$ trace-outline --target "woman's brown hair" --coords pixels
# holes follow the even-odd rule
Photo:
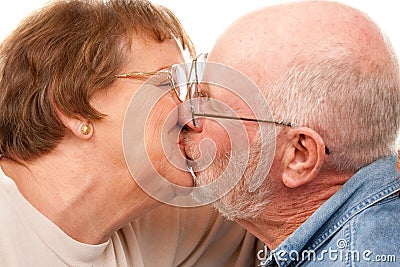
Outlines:
[[[131,39],[133,35],[150,37],[160,42],[166,39],[174,38],[194,56],[193,45],[176,17],[167,8],[153,4],[144,0],[136,0],[83,1],[74,0],[55,2],[34,13],[23,21],[0,46],[0,153],[6,157],[30,160],[51,150],[58,144],[65,134],[66,129],[57,117],[56,108],[68,116],[91,120],[100,120],[103,116],[89,104],[90,97],[95,91],[106,88],[112,84],[115,76],[127,62]]]

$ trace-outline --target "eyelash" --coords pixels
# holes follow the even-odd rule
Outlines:
[[[200,97],[209,98],[209,94],[207,92],[201,91],[199,93]]]
[[[159,77],[156,76],[152,79],[154,79],[154,84],[157,86],[163,87],[167,86],[170,86],[171,84],[170,85],[170,80],[164,76],[163,78],[162,75],[157,76]]]
[[[204,101],[208,102],[210,98],[210,95],[208,91],[200,90],[199,93],[199,95],[203,100]]]
[[[167,86],[171,87],[171,84],[169,80],[164,80],[166,81],[162,81],[157,85],[160,86],[162,87]]]

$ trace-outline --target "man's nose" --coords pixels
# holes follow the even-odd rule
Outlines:
[[[199,118],[195,119],[196,123],[194,123],[194,120],[192,111],[190,101],[186,101],[182,103],[181,103],[178,109],[179,116],[178,118],[178,122],[181,126],[185,126],[185,125],[193,131],[198,132],[202,132],[203,128],[203,124]]]

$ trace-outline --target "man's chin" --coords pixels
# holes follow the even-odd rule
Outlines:
[[[199,173],[196,185],[199,186],[199,190],[193,192],[193,196],[196,202],[210,204],[228,220],[246,220],[250,218],[253,218],[263,211],[269,203],[268,197],[269,187],[265,184],[254,192],[249,192],[249,184],[251,179],[241,172],[239,173],[234,170],[225,170],[223,174],[219,177],[216,175],[221,169],[214,165],[206,170]],[[241,177],[239,181],[232,183],[235,180],[234,177]],[[218,177],[214,183],[210,180],[213,178]],[[229,181],[223,180],[229,178]],[[262,190],[261,193],[257,190]]]
[[[225,195],[231,190],[232,186],[227,186],[224,181],[220,179],[221,177],[217,175],[211,165],[211,167],[196,174],[196,180],[195,182],[196,186],[196,190],[194,190],[192,194],[195,200],[199,203],[209,204],[213,203],[218,200]],[[212,179],[215,178],[215,180]]]
[[[214,191],[209,188],[204,187],[204,188],[194,191],[192,195],[195,201],[199,203],[209,204],[214,208],[224,217],[229,220],[233,219],[229,216],[230,212],[229,213],[230,206],[225,206],[226,202],[222,200],[226,197],[224,196],[218,196],[218,193]],[[213,200],[215,201],[210,201]]]

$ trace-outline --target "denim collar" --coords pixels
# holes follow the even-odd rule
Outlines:
[[[330,198],[309,217],[304,223],[273,251],[273,255],[279,267],[293,266],[297,263],[291,260],[288,253],[292,251],[299,252],[303,250],[316,250],[330,237],[334,234],[350,219],[355,215],[386,197],[400,191],[400,183],[399,174],[396,166],[397,156],[382,158],[361,169],[357,172]]]

